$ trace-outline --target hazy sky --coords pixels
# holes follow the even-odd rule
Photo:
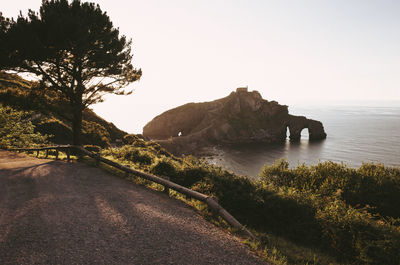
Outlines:
[[[185,103],[207,101],[226,96],[238,86],[249,86],[249,90],[258,90],[264,98],[288,105],[298,104],[305,101],[309,104],[348,100],[366,101],[377,100],[400,100],[400,0],[277,0],[273,1],[263,0],[226,1],[220,0],[147,0],[143,1],[101,0],[96,2],[110,16],[115,26],[120,28],[121,33],[133,39],[134,65],[143,70],[142,80],[129,86],[135,90],[131,96],[108,96],[105,102],[92,107],[97,113],[126,131],[138,133],[142,131],[142,127],[155,116],[168,109]],[[1,3],[0,10],[5,17],[16,17],[21,9],[25,15],[28,8],[39,10],[41,0],[12,0]]]

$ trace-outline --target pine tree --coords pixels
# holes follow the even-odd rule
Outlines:
[[[61,93],[69,103],[66,111],[70,114],[73,130],[73,144],[79,145],[82,125],[82,113],[84,109],[93,104],[103,101],[103,95],[110,93],[120,95],[126,95],[132,92],[125,89],[128,84],[140,79],[142,73],[140,69],[135,69],[132,64],[131,41],[124,36],[120,36],[119,30],[114,27],[107,14],[100,9],[99,5],[92,3],[82,3],[78,0],[74,0],[70,3],[66,0],[44,0],[38,14],[30,9],[26,18],[21,13],[16,20],[4,18],[0,13],[0,70],[16,73],[30,73],[35,75],[43,85]]]

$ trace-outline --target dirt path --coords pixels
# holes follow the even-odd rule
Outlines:
[[[150,190],[110,175],[98,169],[79,163],[70,163],[34,158],[0,150],[0,264],[186,264],[264,264],[233,237],[207,222],[198,214],[182,202],[169,198],[164,194]]]

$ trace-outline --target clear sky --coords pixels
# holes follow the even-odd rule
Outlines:
[[[396,0],[252,0],[129,0],[99,0],[100,7],[107,12],[114,24],[126,36],[133,39],[134,65],[143,70],[143,78],[129,87],[135,89],[131,96],[108,96],[105,102],[92,107],[98,114],[128,132],[140,133],[143,126],[155,116],[170,108],[190,102],[208,101],[226,96],[237,87],[249,85],[249,90],[258,90],[265,99],[277,101],[282,104],[290,105],[303,103],[312,104],[341,101],[377,101],[400,100],[400,1]],[[24,15],[28,9],[39,10],[41,0],[12,0],[1,3],[0,10],[7,17],[16,17],[21,9]]]

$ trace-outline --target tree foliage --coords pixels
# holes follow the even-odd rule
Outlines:
[[[31,113],[26,112],[22,111],[18,111],[10,107],[0,105],[0,148],[20,147],[24,147],[35,146],[43,144],[47,142],[47,136],[44,136],[39,133],[34,133],[34,126],[30,120]]]
[[[134,69],[132,62],[131,41],[124,36],[120,36],[119,30],[114,27],[107,14],[101,10],[99,6],[92,3],[82,3],[78,0],[74,0],[70,3],[66,0],[44,0],[38,14],[30,9],[27,16],[20,15],[16,20],[5,18],[0,15],[0,69],[20,73],[32,73],[38,77],[41,85],[61,93],[70,104],[66,111],[70,113],[73,126],[74,144],[80,144],[79,137],[82,125],[82,111],[88,106],[102,101],[105,94],[110,93],[121,95],[126,95],[132,93],[124,89],[128,84],[137,80],[141,77],[141,70]]]

